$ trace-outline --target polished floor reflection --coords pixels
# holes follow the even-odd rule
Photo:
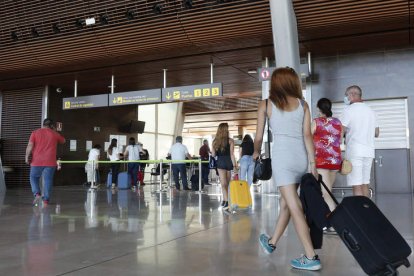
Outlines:
[[[220,188],[214,185],[207,188],[208,192],[200,195],[194,192],[169,190],[161,193],[156,192],[156,186],[148,185],[136,192],[125,190],[114,191],[108,190],[89,191],[78,187],[55,187],[49,207],[31,207],[32,198],[29,190],[10,190],[4,195],[0,195],[0,275],[198,275],[365,275],[337,236],[325,236],[323,249],[318,251],[324,268],[318,272],[306,272],[291,269],[288,264],[290,260],[303,252],[292,225],[289,226],[275,253],[268,255],[264,254],[257,241],[260,232],[272,232],[277,216],[279,199],[273,194],[254,193],[254,205],[251,210],[228,214],[219,210],[220,198]],[[375,201],[413,248],[413,199],[411,195],[377,195]],[[414,275],[414,268],[402,267],[399,275]],[[409,262],[414,263],[413,254]]]

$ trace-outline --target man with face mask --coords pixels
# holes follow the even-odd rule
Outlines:
[[[369,196],[369,188],[371,168],[373,160],[375,156],[375,149],[374,138],[379,136],[379,128],[376,116],[373,110],[362,101],[362,89],[358,86],[354,85],[347,88],[345,93],[344,102],[347,105],[344,110],[341,119],[345,135],[346,151],[346,157],[352,164],[352,172],[347,175],[347,185],[353,187],[353,194],[358,195]]]

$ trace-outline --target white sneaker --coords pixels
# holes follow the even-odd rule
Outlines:
[[[112,187],[113,191],[116,187],[116,186],[113,182]]]

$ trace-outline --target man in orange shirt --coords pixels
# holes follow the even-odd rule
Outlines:
[[[62,144],[65,143],[65,138],[55,130],[55,125],[52,119],[46,118],[43,122],[43,127],[32,132],[26,151],[25,162],[31,166],[30,173],[30,181],[32,190],[34,197],[33,205],[37,206],[42,198],[44,206],[48,206],[50,195],[53,184],[53,179],[57,164],[56,159],[56,149],[58,143]],[[43,198],[41,195],[41,191],[39,185],[39,181],[43,174]]]

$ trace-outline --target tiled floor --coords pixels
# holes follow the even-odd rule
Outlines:
[[[164,193],[154,193],[156,186],[145,186],[140,192],[100,190],[92,193],[80,187],[55,187],[50,205],[45,208],[31,206],[32,197],[29,190],[10,190],[0,197],[0,275],[213,275],[364,275],[355,260],[337,236],[325,236],[323,249],[318,251],[324,268],[319,272],[305,272],[289,268],[289,260],[301,254],[302,250],[291,224],[280,242],[276,252],[271,255],[264,254],[257,242],[259,234],[264,231],[272,232],[278,212],[277,196],[254,193],[254,207],[249,212],[241,211],[235,214],[225,214],[218,209],[220,191],[218,186],[208,186],[208,194],[170,190]],[[411,195],[378,195],[375,199],[382,210],[413,247],[413,199]],[[414,275],[414,268],[402,267],[399,275]],[[409,262],[414,263],[413,254]]]

